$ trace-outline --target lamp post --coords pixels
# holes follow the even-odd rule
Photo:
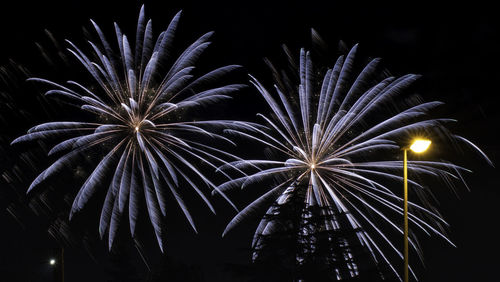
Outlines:
[[[409,149],[416,153],[421,153],[427,150],[431,143],[431,141],[426,139],[415,139],[409,147],[403,149],[404,153],[404,205],[403,209],[404,219],[404,282],[409,282],[409,266],[408,261],[409,257],[408,246],[408,194],[407,159],[407,153]]]
[[[58,259],[54,258],[52,258],[49,260],[49,264],[53,267],[54,267],[55,272],[54,273],[55,280],[58,281],[64,282],[64,248],[61,247],[59,254]],[[56,277],[59,276],[58,278]]]

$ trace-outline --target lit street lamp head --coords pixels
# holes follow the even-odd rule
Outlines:
[[[430,140],[426,139],[418,139],[414,140],[409,149],[416,153],[421,153],[427,150],[432,142]]]
[[[51,265],[55,265],[56,264],[56,260],[54,259],[50,259],[49,264]]]

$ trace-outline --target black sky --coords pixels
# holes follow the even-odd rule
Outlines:
[[[364,55],[383,58],[386,67],[394,74],[418,73],[423,75],[420,94],[426,99],[446,101],[448,115],[459,120],[456,130],[477,144],[497,163],[499,159],[499,144],[493,139],[500,128],[498,106],[500,91],[498,84],[500,77],[500,25],[497,9],[476,2],[462,5],[437,6],[420,2],[401,2],[395,5],[366,5],[360,2],[342,3],[346,1],[185,1],[146,1],[146,14],[152,19],[157,31],[167,25],[174,14],[182,8],[181,31],[185,43],[210,30],[216,31],[207,61],[216,65],[241,64],[251,73],[267,74],[263,58],[276,56],[280,51],[280,44],[286,43],[296,47],[309,44],[309,28],[315,28],[330,46],[334,55],[338,40],[343,40],[349,46],[359,42]],[[469,166],[475,172],[466,177],[472,191],[461,190],[459,199],[450,193],[441,198],[441,211],[450,224],[450,236],[458,247],[454,248],[435,238],[422,238],[427,265],[420,273],[421,281],[496,281],[498,264],[498,237],[495,233],[499,213],[496,207],[499,196],[496,169],[488,167],[477,158],[471,158]],[[27,66],[39,56],[33,42],[44,39],[43,29],[48,29],[61,38],[82,39],[82,26],[89,28],[89,18],[93,19],[110,32],[115,20],[127,34],[133,34],[141,2],[135,1],[57,0],[53,1],[3,1],[0,5],[0,65],[6,64],[10,58]],[[243,263],[250,255],[246,250],[254,226],[245,228],[223,240],[219,236],[232,215],[223,206],[217,217],[206,217],[201,225],[199,235],[192,234],[183,221],[174,219],[172,225],[179,224],[166,243],[171,259],[201,275],[205,281],[232,281],[226,267],[228,263]],[[58,245],[41,226],[28,226],[24,228],[2,209],[0,215],[0,281],[51,281],[51,271],[46,263]],[[113,275],[113,261],[102,254],[95,262],[80,248],[71,248],[66,251],[66,281],[104,281]],[[245,103],[252,102],[257,94],[249,90],[235,103],[246,119],[250,116]],[[144,266],[138,265],[136,271],[143,274]],[[136,257],[132,261],[140,264]]]

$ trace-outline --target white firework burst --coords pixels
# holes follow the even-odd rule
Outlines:
[[[98,229],[102,238],[108,231],[109,248],[111,249],[122,214],[128,213],[131,233],[134,237],[142,197],[144,197],[148,214],[160,247],[163,252],[164,220],[166,213],[166,198],[169,193],[174,197],[192,227],[196,231],[192,217],[181,196],[181,188],[190,186],[214,213],[214,208],[204,193],[203,189],[218,189],[195,163],[200,163],[214,169],[229,159],[234,160],[234,156],[211,144],[231,141],[210,129],[219,128],[238,128],[238,122],[223,120],[195,121],[183,118],[181,112],[194,107],[203,106],[231,97],[227,96],[245,85],[233,84],[202,90],[205,82],[216,80],[239,67],[234,65],[224,66],[197,77],[192,74],[198,58],[209,45],[212,32],[203,35],[188,47],[176,60],[173,56],[172,44],[181,12],[176,14],[165,31],[154,40],[151,20],[145,19],[144,6],[140,10],[134,47],[115,23],[115,30],[119,53],[114,52],[112,46],[96,23],[91,22],[99,38],[99,43],[89,42],[93,55],[88,55],[69,40],[68,49],[85,68],[96,83],[86,86],[75,81],[69,81],[64,85],[40,78],[33,78],[29,80],[48,84],[51,88],[45,95],[55,95],[85,111],[90,112],[95,118],[92,122],[70,121],[60,121],[44,123],[31,128],[27,134],[16,139],[12,144],[35,140],[60,141],[50,150],[49,155],[58,155],[57,159],[31,183],[28,192],[65,168],[74,166],[82,154],[91,155],[98,158],[98,163],[80,188],[73,203],[70,216],[81,210],[98,189],[108,186]],[[175,59],[170,68],[166,68],[164,62]],[[206,137],[211,143],[202,142]],[[234,206],[225,195],[220,194]]]
[[[241,160],[230,162],[231,166],[246,170],[258,168],[256,172],[226,182],[219,187],[223,192],[236,187],[245,187],[265,179],[274,179],[279,185],[273,187],[237,214],[226,227],[225,234],[243,220],[262,208],[268,207],[267,212],[258,225],[253,242],[253,248],[259,249],[260,239],[278,230],[284,224],[272,219],[281,207],[297,194],[302,194],[305,207],[325,207],[323,213],[329,213],[317,231],[347,229],[355,230],[355,240],[369,251],[375,262],[387,265],[399,277],[391,259],[403,255],[391,239],[395,234],[402,233],[402,189],[394,189],[402,186],[403,162],[397,160],[402,144],[412,136],[427,134],[437,139],[467,144],[488,159],[476,146],[469,141],[446,130],[446,125],[451,119],[433,118],[428,114],[443,103],[437,102],[420,103],[414,99],[407,101],[405,108],[396,109],[397,100],[419,77],[411,74],[397,78],[393,77],[377,78],[382,74],[377,67],[380,59],[372,59],[356,76],[355,65],[356,44],[346,56],[340,56],[333,67],[320,74],[313,67],[309,52],[301,49],[298,73],[289,75],[272,66],[276,83],[274,91],[270,91],[252,76],[251,81],[272,110],[270,117],[259,113],[269,130],[261,130],[249,124],[245,130],[228,129],[227,131],[264,144],[283,158],[268,160]],[[412,193],[409,218],[411,226],[428,234],[435,234],[452,244],[440,227],[447,225],[428,199],[431,194],[430,190],[416,181],[415,177],[422,176],[462,180],[461,173],[468,169],[445,161],[419,161],[409,161],[410,182]],[[350,263],[350,270],[341,279],[359,275],[355,263]],[[420,249],[414,237],[410,240],[411,247],[421,256]],[[351,262],[352,256],[346,248],[346,261]],[[312,230],[302,230],[298,232],[311,234]],[[297,77],[299,82],[294,85],[292,77]],[[254,259],[259,256],[258,252],[254,252]],[[228,164],[219,168],[227,170]],[[298,263],[305,258],[297,257]],[[343,270],[334,269],[339,273]]]

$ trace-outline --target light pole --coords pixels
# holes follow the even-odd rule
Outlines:
[[[54,258],[52,258],[49,260],[49,264],[53,267],[54,267],[55,271],[54,275],[58,275],[60,277],[54,279],[59,280],[62,282],[64,282],[64,248],[61,248],[60,251],[58,259]]]
[[[421,153],[427,150],[431,143],[431,141],[427,139],[415,139],[410,146],[403,149],[404,153],[404,205],[403,209],[404,217],[404,282],[409,282],[409,266],[408,261],[409,257],[408,246],[408,193],[407,160],[407,153],[409,149],[416,153]]]

